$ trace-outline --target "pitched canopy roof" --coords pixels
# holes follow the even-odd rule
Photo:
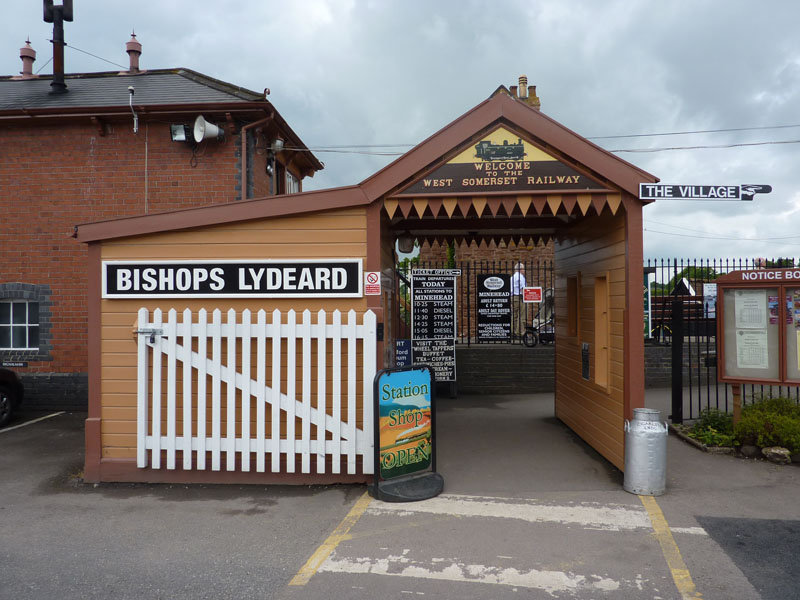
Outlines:
[[[639,183],[657,182],[657,178],[595,145],[537,110],[499,90],[495,94],[425,140],[387,166],[355,186],[253,200],[246,202],[84,225],[78,228],[77,237],[84,242],[177,229],[354,206],[382,202],[395,230],[418,229],[422,234],[450,236],[457,230],[472,229],[477,221],[491,216],[492,224],[482,223],[482,228],[498,231],[521,231],[525,229],[551,233],[567,220],[584,216],[591,210],[600,213],[607,205],[614,213],[619,208],[623,194],[638,199]],[[465,193],[454,196],[398,194],[425,174],[432,172],[496,127],[503,127],[518,133],[543,152],[579,172],[593,182],[596,189],[537,192],[487,193]]]

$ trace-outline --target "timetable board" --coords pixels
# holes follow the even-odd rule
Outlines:
[[[456,306],[456,278],[461,272],[456,269],[416,269],[411,272],[412,337],[412,363],[429,365],[434,371],[437,381],[456,381],[455,339],[457,335]]]

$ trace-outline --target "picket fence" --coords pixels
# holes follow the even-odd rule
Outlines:
[[[220,470],[223,456],[227,472],[239,470],[250,471],[253,457],[256,472],[266,472],[268,455],[270,472],[280,473],[282,456],[286,473],[293,473],[299,455],[302,473],[311,473],[312,456],[316,456],[316,473],[326,473],[326,461],[332,473],[339,473],[345,456],[348,475],[357,473],[357,456],[362,458],[362,473],[373,474],[373,382],[376,366],[376,316],[368,310],[359,325],[355,311],[350,310],[344,324],[339,310],[333,312],[330,324],[326,311],[320,310],[313,324],[311,311],[305,310],[299,323],[294,309],[284,315],[276,308],[268,324],[266,311],[259,310],[253,323],[250,311],[244,310],[238,323],[235,309],[228,310],[226,323],[219,309],[213,311],[210,322],[206,310],[199,310],[196,322],[187,308],[180,323],[175,309],[169,311],[165,322],[160,309],[153,311],[151,321],[148,309],[140,308],[138,318],[137,467],[162,469],[162,450],[166,457],[166,469],[175,469],[179,451],[183,469],[207,470],[209,454],[211,470]],[[362,428],[357,428],[357,391],[359,378],[362,396],[361,417]],[[222,409],[222,383],[226,393],[224,423]],[[253,401],[255,405],[255,432],[251,426]],[[316,365],[312,360],[312,346],[316,346]],[[312,373],[316,372],[316,386],[312,386]],[[286,360],[285,370],[281,366],[282,354]]]

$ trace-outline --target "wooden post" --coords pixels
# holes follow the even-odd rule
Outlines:
[[[733,401],[733,421],[734,427],[737,425],[740,419],[742,407],[741,390],[741,385],[737,383],[732,385]]]
[[[678,424],[683,423],[683,299],[677,296],[672,303],[672,316],[671,320],[672,334],[671,342],[672,344],[672,363],[671,372],[672,394],[672,413],[670,416],[672,423]]]

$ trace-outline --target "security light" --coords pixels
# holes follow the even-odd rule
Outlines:
[[[182,124],[171,124],[170,127],[171,133],[171,137],[172,141],[177,142],[186,142],[190,140],[190,136],[191,134],[189,129],[186,125]]]

